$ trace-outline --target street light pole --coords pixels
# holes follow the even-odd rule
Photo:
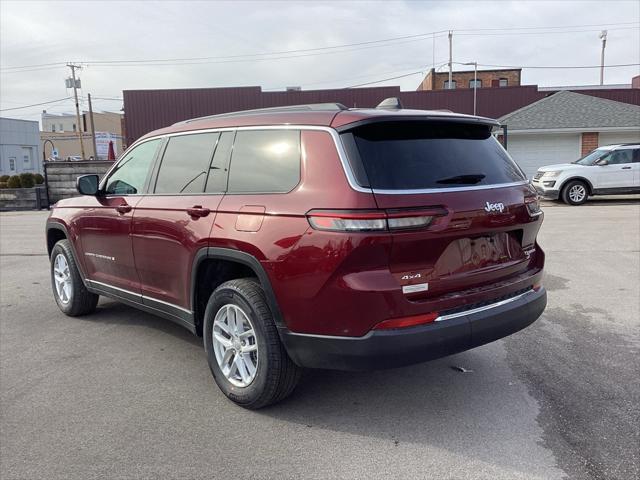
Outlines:
[[[604,77],[604,63],[605,51],[607,34],[607,30],[602,30],[599,36],[599,37],[602,41],[601,56],[600,79],[600,85],[603,85]]]

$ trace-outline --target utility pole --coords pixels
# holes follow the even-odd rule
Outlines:
[[[78,65],[70,63],[66,65],[71,68],[72,76],[72,85],[74,92],[75,106],[76,110],[77,124],[77,131],[79,136],[81,151],[81,156],[84,161],[85,158],[85,153],[83,140],[82,135],[80,116],[79,105],[77,91],[77,83],[76,79],[75,70],[82,68]]]
[[[93,148],[94,156],[94,160],[98,160],[98,157],[96,144],[95,129],[93,112],[92,107],[91,95],[89,92],[88,97],[88,101],[90,120],[91,131]]]
[[[605,50],[607,34],[607,30],[602,30],[599,36],[599,37],[602,41],[601,57],[600,78],[600,85],[603,85],[604,77],[604,66]]]
[[[452,58],[452,31],[449,31],[448,35],[449,45],[449,60],[448,64],[449,68],[448,85],[448,88],[451,89],[452,87],[452,63],[453,65]]]

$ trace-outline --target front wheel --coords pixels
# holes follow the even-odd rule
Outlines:
[[[566,203],[570,205],[580,205],[586,202],[589,194],[587,185],[583,182],[579,180],[573,180],[568,183],[562,190],[562,200]]]
[[[257,409],[281,401],[293,392],[300,378],[301,370],[288,356],[281,342],[271,313],[268,307],[263,290],[255,280],[248,278],[228,281],[219,286],[210,297],[205,312],[203,341],[209,365],[217,385],[228,398],[244,408]]]
[[[78,316],[92,313],[95,309],[99,300],[99,296],[88,291],[84,284],[70,246],[69,241],[65,239],[57,242],[53,248],[51,254],[51,280],[55,301],[62,312],[70,316]]]

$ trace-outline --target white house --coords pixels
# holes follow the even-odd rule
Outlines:
[[[39,125],[38,121],[32,121],[4,118],[0,118],[0,175],[14,175],[27,172],[36,173],[42,173],[42,160],[39,147],[40,141]]]
[[[640,143],[640,106],[600,98],[568,91],[561,91],[503,116],[499,120],[503,125],[507,124],[507,150],[530,178],[541,166],[575,161],[599,146],[624,143]]]

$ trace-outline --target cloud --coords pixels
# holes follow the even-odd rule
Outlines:
[[[312,48],[454,29],[454,60],[504,65],[598,65],[600,50],[597,27],[574,28],[572,33],[558,34],[534,32],[506,35],[502,32],[461,32],[465,29],[583,25],[634,21],[640,17],[639,2],[340,2],[20,2],[5,1],[0,2],[0,58],[2,67],[72,61],[130,60],[227,56]],[[89,66],[81,71],[83,90],[97,97],[119,96],[124,89],[185,88],[258,85],[264,88],[299,85],[306,89],[342,87],[430,68],[434,60],[434,50],[431,37],[373,48],[365,45],[349,51],[277,60],[162,66]],[[0,109],[65,97],[70,94],[63,85],[69,69],[59,68],[16,73],[2,73],[0,80]],[[609,29],[605,63],[638,63],[640,56],[639,28],[637,24],[630,29]],[[523,83],[545,86],[591,84],[598,83],[598,70],[523,70]],[[636,68],[608,69],[606,83],[627,83],[640,71]],[[446,35],[435,39],[435,63],[447,61],[448,48]],[[419,84],[420,74],[384,83],[412,90]],[[43,106],[9,112],[12,117],[37,119]],[[117,110],[122,106],[118,101],[96,100],[96,109]],[[56,112],[73,110],[72,101],[47,108]]]

